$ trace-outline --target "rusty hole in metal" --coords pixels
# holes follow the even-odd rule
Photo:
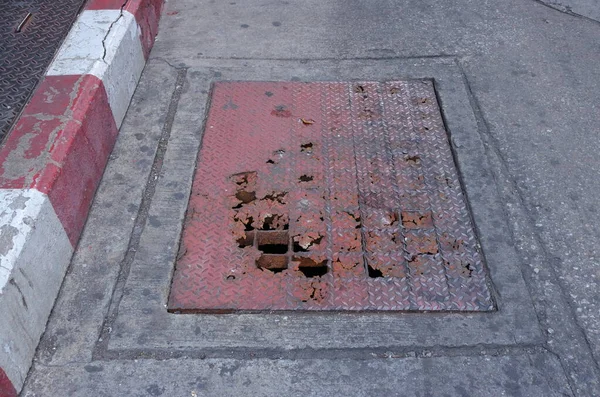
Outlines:
[[[252,224],[254,220],[252,216],[248,216],[244,218],[238,218],[237,215],[234,217],[234,221],[240,223],[244,226],[244,231],[246,231],[246,232],[255,230],[255,229],[252,225]]]
[[[306,175],[303,175],[298,178],[300,182],[308,182],[313,181],[314,177],[315,176],[308,175],[304,174]]]
[[[289,236],[287,231],[282,232],[257,232],[257,245],[259,250],[265,254],[284,254],[288,252],[289,246]]]
[[[265,200],[276,201],[281,204],[285,204],[286,203],[285,198],[287,196],[288,192],[282,191],[284,192],[273,192],[264,196],[262,200]]]
[[[433,221],[431,212],[406,211],[402,211],[401,215],[403,227],[411,229],[416,228],[428,228],[433,227]]]
[[[328,272],[328,268],[325,260],[318,262],[311,258],[305,257],[294,256],[292,259],[293,262],[299,262],[298,270],[306,277],[312,278],[313,277],[319,277],[324,275]]]
[[[315,236],[308,234],[303,235],[299,235],[293,237],[293,252],[308,252],[312,246],[320,244],[324,236],[319,235]]]
[[[361,85],[355,85],[354,90],[357,93],[363,93],[365,92],[365,88]]]
[[[283,271],[287,269],[288,258],[284,255],[272,254],[263,254],[257,259],[256,263],[257,267],[263,269],[270,271],[274,273],[278,273]]]
[[[226,278],[226,280],[231,281],[235,280],[236,278],[236,276],[234,275],[228,275]]]
[[[418,165],[421,161],[419,156],[417,155],[410,155],[405,157],[406,162],[407,162],[410,164]]]
[[[255,171],[245,171],[247,172],[243,172],[231,175],[230,178],[233,182],[239,186],[244,187],[245,187],[255,182],[257,177],[257,172]]]
[[[279,162],[283,157],[285,153],[285,150],[283,149],[277,149],[279,150],[275,150],[272,155],[274,157],[269,158],[266,162],[268,164],[278,164]]]
[[[398,223],[399,219],[398,212],[393,210],[389,210],[384,216],[382,219],[382,222],[383,226],[394,226]]]
[[[360,215],[357,215],[353,213],[350,211],[342,211],[352,217],[356,223],[355,227],[356,229],[360,229],[362,226],[361,219]]]
[[[323,289],[319,282],[312,282],[310,286],[309,285],[306,289],[307,292],[310,291],[310,295],[300,300],[303,302],[313,301],[318,302],[322,301],[325,297],[323,293]]]
[[[301,152],[304,152],[309,154],[313,152],[313,143],[311,142],[309,142],[305,144],[301,144]]]
[[[240,190],[236,192],[235,197],[242,202],[240,203],[242,204],[248,204],[255,200],[256,198],[256,193],[253,191],[251,191]]]
[[[244,236],[237,239],[237,243],[240,248],[248,247],[249,246],[253,246],[255,237],[255,232],[253,231],[249,231],[251,232],[245,232]]]
[[[283,215],[279,214],[273,214],[265,217],[262,224],[260,228],[262,230],[289,230],[289,222],[282,222],[282,220],[287,218]]]
[[[373,268],[371,265],[367,265],[368,275],[371,278],[379,278],[384,277],[382,272],[381,271],[381,270]]]
[[[399,92],[399,89],[396,87],[391,87],[389,91],[390,93],[390,94],[394,95]]]
[[[296,218],[296,223],[305,227],[310,227],[316,223],[314,223],[317,219],[322,222],[324,221],[324,217],[323,217],[321,212],[317,212],[319,213],[312,213],[302,214]],[[300,203],[303,204],[307,204],[302,202],[307,200],[301,200]]]
[[[463,274],[467,275],[468,277],[472,277],[473,269],[472,265],[471,264],[467,262],[466,265],[464,262],[460,264],[463,268]]]

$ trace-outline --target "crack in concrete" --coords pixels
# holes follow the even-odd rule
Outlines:
[[[107,52],[106,43],[106,41],[113,27],[123,16],[124,9],[127,4],[129,0],[125,0],[125,2],[121,5],[120,9],[120,13],[118,17],[112,22],[107,31],[107,32],[102,40],[103,51],[102,62],[106,64],[107,64],[106,60],[105,60]]]
[[[20,287],[17,283],[14,278],[11,278],[9,281],[10,284],[14,286],[17,290],[21,298],[23,306],[24,306],[27,311],[29,309],[23,292]]]
[[[534,2],[563,14],[582,19],[598,24],[600,24],[600,21],[590,17],[574,12],[570,6],[566,6],[560,3],[556,2],[547,2],[547,0],[533,0]]]
[[[165,59],[161,57],[156,57],[152,59],[156,60],[161,61],[165,63],[172,68],[176,70],[181,70],[189,68],[187,66],[183,66],[179,67],[172,64],[168,61]]]

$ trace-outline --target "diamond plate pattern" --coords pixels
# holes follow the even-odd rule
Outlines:
[[[431,81],[278,83],[270,82],[220,82],[215,84],[169,300],[170,312],[216,312],[276,310],[423,311],[493,311],[493,303],[486,281],[486,273]]]
[[[28,0],[24,1],[4,1],[0,7],[0,141],[4,137],[45,71],[62,41],[66,36],[84,0],[65,0],[61,1],[41,0]],[[17,28],[30,12],[32,16],[27,19],[20,32],[16,32]]]

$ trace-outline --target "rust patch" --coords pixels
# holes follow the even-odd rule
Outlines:
[[[190,201],[168,305],[171,311],[223,312],[235,310],[493,310],[492,302],[485,280],[485,272],[431,84],[427,81],[398,81],[386,83],[240,83],[220,82],[215,85],[204,140]]]
[[[433,228],[433,222],[432,213],[429,211],[403,211],[401,215],[402,219],[402,224],[404,228],[410,229],[429,228]]]

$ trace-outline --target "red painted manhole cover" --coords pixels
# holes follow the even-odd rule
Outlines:
[[[168,306],[171,312],[214,312],[274,310],[458,310],[481,311],[494,310],[484,268],[431,81],[394,81],[390,82],[218,82],[213,87],[211,105],[190,200]]]

